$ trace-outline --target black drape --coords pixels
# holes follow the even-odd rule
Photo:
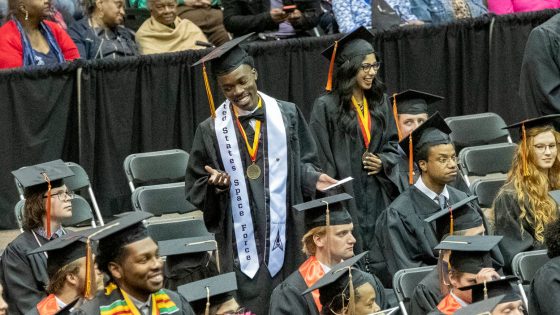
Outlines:
[[[123,159],[131,153],[177,148],[189,151],[196,126],[210,114],[200,67],[189,67],[208,51],[188,51],[179,53],[145,56],[120,60],[86,61],[45,69],[0,72],[1,131],[8,143],[0,151],[0,170],[3,180],[0,184],[0,209],[6,219],[0,221],[0,228],[14,227],[13,207],[18,199],[10,171],[23,166],[60,158],[81,164],[89,174],[103,214],[107,216],[131,209],[130,194],[122,166]],[[530,30],[553,16],[555,10],[506,16],[487,16],[443,26],[408,27],[376,34],[374,45],[382,62],[381,74],[389,94],[411,88],[442,95],[447,99],[439,103],[437,109],[447,116],[491,111],[499,114],[509,123],[535,115],[533,110],[523,107],[518,98],[519,73],[525,44]],[[319,54],[342,35],[333,35],[325,37],[293,39],[277,42],[249,43],[247,49],[254,58],[259,75],[258,84],[260,89],[272,96],[297,103],[307,117],[310,113],[314,99],[323,93],[329,60]],[[210,78],[216,105],[224,99],[214,80]]]

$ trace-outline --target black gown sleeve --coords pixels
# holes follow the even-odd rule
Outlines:
[[[318,152],[318,159],[323,171],[328,175],[334,178],[338,176],[335,161],[334,154],[331,148],[330,142],[331,136],[329,132],[328,123],[327,107],[322,98],[317,98],[314,103],[310,119],[309,127],[316,143]]]
[[[420,282],[415,289],[411,298],[410,303],[410,314],[426,314],[435,309],[441,300],[439,296],[435,295],[430,289]]]
[[[558,314],[560,307],[560,258],[558,257],[550,261],[538,270],[530,286],[530,297],[531,307],[529,309],[531,314],[548,315]]]
[[[297,116],[297,134],[299,146],[300,156],[301,187],[304,199],[315,198],[316,186],[318,179],[321,174],[318,167],[319,163],[318,159],[317,148],[309,127],[301,111],[296,106]]]
[[[290,284],[285,281],[276,287],[273,292],[270,298],[270,302],[269,315],[283,315],[306,314],[310,314],[307,306],[307,302],[304,296],[300,294],[303,291]]]

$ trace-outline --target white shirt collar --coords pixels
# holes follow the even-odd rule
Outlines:
[[[422,176],[419,176],[418,180],[414,183],[415,187],[431,199],[437,204],[439,204],[437,200],[434,199],[439,196],[438,194],[434,192],[430,189],[423,183]],[[449,193],[447,187],[447,185],[445,185],[441,194],[441,195],[445,196],[448,201],[449,199]]]
[[[57,304],[60,310],[61,309],[62,309],[68,305],[65,303],[55,295],[55,297]]]
[[[328,266],[319,261],[320,264],[325,274],[329,272],[331,269],[332,268]]]

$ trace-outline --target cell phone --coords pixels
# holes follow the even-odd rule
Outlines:
[[[286,5],[288,6],[283,6],[282,8],[284,12],[289,13],[287,14],[294,12],[297,8],[297,6],[295,5]]]

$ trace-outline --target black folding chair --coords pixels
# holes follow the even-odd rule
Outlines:
[[[149,222],[146,225],[149,234],[154,240],[158,242],[182,238],[187,238],[204,236],[213,234],[206,229],[203,220],[191,219],[190,220]]]
[[[194,211],[196,208],[185,199],[185,185],[183,181],[182,183],[160,184],[161,185],[144,186],[137,188],[132,195],[132,200],[133,208],[137,211],[144,211],[152,213],[156,216],[160,216],[164,214],[178,213],[182,214]]]
[[[505,178],[480,178],[473,182],[470,188],[473,194],[477,196],[480,207],[484,208],[488,208],[492,207],[495,198],[498,192],[505,182]]]
[[[427,266],[423,267],[413,268],[400,270],[396,272],[393,278],[393,289],[397,298],[401,311],[403,315],[408,315],[407,308],[414,290],[420,281],[430,272],[435,269],[436,266]]]
[[[136,186],[149,185],[177,182],[183,182],[189,157],[188,152],[178,149],[131,154],[125,158],[123,165],[125,173],[132,193],[136,188]]]
[[[482,114],[465,115],[461,116],[447,117],[445,120],[452,131],[450,135],[451,139],[455,145],[458,152],[465,147],[507,142],[512,142],[509,131],[501,128],[506,126],[505,121],[498,115],[494,113],[480,113]]]
[[[528,284],[532,281],[537,270],[549,261],[550,259],[547,255],[547,250],[536,250],[534,251],[522,252],[515,255],[512,261],[512,268],[513,274],[519,278],[518,284],[519,290],[527,308],[529,307],[528,300],[523,287],[523,284]]]
[[[499,144],[494,144],[477,146],[465,148],[459,152],[459,166],[464,179],[469,186],[473,179],[485,176],[491,174],[503,174],[503,178],[511,167],[513,158],[517,145],[510,143],[501,143]]]

